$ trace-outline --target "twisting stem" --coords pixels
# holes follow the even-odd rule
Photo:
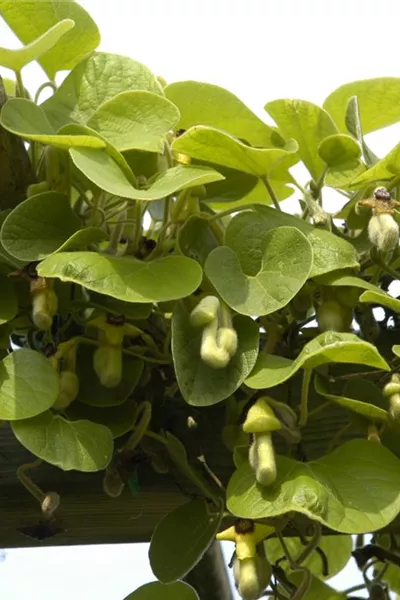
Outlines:
[[[134,421],[134,430],[131,436],[124,446],[125,449],[131,451],[135,449],[145,434],[149,425],[151,420],[152,408],[150,402],[144,400],[137,408],[135,412]]]
[[[304,369],[301,393],[301,402],[300,409],[299,426],[300,428],[305,426],[307,422],[308,418],[308,400],[309,390],[311,379],[312,373],[312,369]]]
[[[38,467],[42,463],[42,459],[38,459],[32,463],[25,464],[18,467],[16,474],[20,482],[31,495],[41,504],[44,500],[46,496],[44,492],[26,475],[26,471],[30,469]]]
[[[25,98],[26,96],[21,74],[22,73],[18,70],[19,71],[15,71],[16,80],[17,84],[16,89],[16,93],[17,97]]]
[[[35,94],[34,101],[37,105],[38,104],[40,93],[47,87],[51,87],[54,93],[57,91],[57,87],[55,83],[52,81],[47,81],[40,85]]]
[[[269,181],[267,176],[265,176],[261,178],[269,194],[274,205],[277,210],[281,211],[281,207],[280,206],[279,201]]]

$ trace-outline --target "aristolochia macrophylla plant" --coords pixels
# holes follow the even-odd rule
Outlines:
[[[399,279],[400,147],[379,159],[367,145],[364,135],[400,121],[400,77],[348,83],[333,92],[321,107],[305,100],[279,99],[266,103],[266,120],[260,119],[234,95],[218,86],[191,81],[167,83],[130,57],[95,52],[100,35],[89,15],[71,0],[32,2],[16,2],[0,1],[0,14],[25,45],[19,50],[0,49],[0,63],[15,73],[0,86],[0,290],[0,420],[9,422],[17,440],[37,458],[65,470],[104,471],[103,489],[110,497],[139,492],[137,466],[184,479],[191,499],[164,517],[153,533],[149,558],[158,581],[135,591],[129,598],[195,599],[197,593],[182,580],[216,538],[234,541],[232,562],[237,591],[246,600],[254,600],[264,594],[286,599],[343,598],[323,581],[341,570],[352,555],[352,534],[360,535],[354,555],[370,594],[400,589],[400,575],[396,536],[381,533],[400,513],[399,370],[398,300],[394,283]],[[44,521],[51,523],[60,501],[57,492],[42,492],[25,472],[37,462],[19,468],[17,477],[40,503]],[[207,442],[196,446],[205,429],[228,457],[229,475],[212,471]],[[23,66],[36,59],[48,77],[31,97],[23,83]],[[297,182],[295,166],[301,162],[308,172],[308,181]],[[327,191],[338,200],[336,213],[326,212]],[[60,71],[70,71],[59,86],[53,78]],[[362,534],[373,533],[373,544],[364,545]],[[189,458],[200,455],[204,469]]]

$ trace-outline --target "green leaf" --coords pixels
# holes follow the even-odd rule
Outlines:
[[[354,287],[380,293],[386,296],[382,290],[376,286],[362,279],[351,274],[344,270],[338,270],[340,271],[335,271],[313,278],[316,283],[325,286],[337,286],[344,287],[342,286]]]
[[[234,248],[247,248],[247,254],[251,259],[251,265],[257,258],[261,261],[260,246],[267,232],[281,226],[295,227],[307,236],[313,250],[313,266],[310,274],[310,278],[338,269],[358,267],[356,250],[350,243],[327,231],[317,228],[294,216],[265,206],[257,206],[257,212],[246,212],[236,215],[229,223],[225,237],[225,245]],[[248,268],[242,257],[242,268],[246,272]]]
[[[209,223],[209,220],[196,215],[192,215],[179,230],[178,239],[178,245],[179,249],[183,254],[197,261],[203,267],[209,253],[218,246],[218,241]]]
[[[119,257],[93,252],[61,252],[50,256],[38,265],[38,274],[44,277],[55,278],[80,284],[88,289],[128,302],[149,303],[173,300],[185,297],[194,292],[201,283],[202,275],[201,267],[195,261],[183,256],[172,255],[151,261],[144,262],[131,257]]]
[[[323,105],[325,109],[335,121],[340,131],[345,132],[347,130],[345,121],[347,105],[351,97],[357,96],[361,118],[362,127],[364,134],[377,130],[395,123],[400,120],[400,78],[388,77],[367,79],[346,84],[341,86],[331,93],[326,99]]]
[[[265,231],[261,239],[257,257],[253,254],[251,246],[241,244],[242,240],[231,239],[231,245],[215,248],[208,257],[205,266],[205,273],[224,301],[237,312],[247,315],[266,315],[274,312],[287,305],[303,286],[309,276],[313,262],[312,248],[306,236],[296,227],[279,227],[271,231]]]
[[[249,464],[244,464],[233,475],[229,482],[227,490],[227,507],[235,516],[252,519],[271,518],[293,511],[301,513],[338,532],[354,534],[371,532],[386,526],[396,517],[400,510],[400,492],[397,484],[400,461],[388,450],[381,445],[365,440],[358,439],[347,442],[329,454],[315,461],[304,463],[282,456],[277,456],[277,479],[273,485],[265,487],[256,484],[254,473]]]
[[[379,160],[376,164],[360,175],[351,182],[350,189],[357,189],[366,185],[381,181],[385,182],[389,182],[396,176],[400,174],[400,144],[397,144],[383,159]]]
[[[101,384],[97,375],[93,367],[93,356],[95,347],[82,344],[79,347],[77,355],[77,373],[79,380],[79,388],[77,400],[86,405],[102,408],[119,406],[130,396],[140,380],[143,370],[143,362],[130,356],[125,355],[123,359],[123,367],[121,383],[117,386],[112,388],[107,388]]]
[[[292,142],[288,149],[278,148],[261,149],[248,146],[229,134],[214,128],[203,126],[195,126],[174,141],[172,147],[173,151],[184,153],[195,159],[212,163],[261,177],[270,175],[278,168],[284,172],[298,162],[297,145]]]
[[[260,355],[250,376],[245,382],[250,388],[255,389],[271,388],[285,381],[294,375],[300,368],[311,369],[331,362],[359,364],[389,371],[390,367],[380,355],[377,349],[370,343],[363,341],[354,334],[329,331],[319,335],[305,345],[300,353],[294,361],[275,355]]]
[[[400,300],[389,295],[382,291],[377,292],[368,290],[361,295],[359,301],[363,303],[368,303],[377,304],[388,308],[392,310],[397,313],[400,313]]]
[[[86,124],[100,106],[120,93],[132,90],[142,90],[163,95],[161,87],[157,79],[148,68],[133,59],[115,54],[101,53],[94,53],[86,60],[77,65],[65,79],[53,96],[42,104],[43,109],[55,129],[72,122]]]
[[[189,404],[197,406],[208,406],[219,402],[234,393],[247,377],[254,365],[258,354],[259,336],[257,324],[248,317],[238,316],[233,320],[233,326],[238,336],[238,350],[224,369],[215,369],[209,366],[200,359],[200,350],[202,330],[191,326],[188,312],[181,304],[177,304],[173,315],[172,326],[172,351],[177,380],[181,392],[184,398]]]
[[[140,90],[122,92],[102,104],[90,118],[87,125],[97,131],[120,151],[135,149],[152,152],[162,152],[166,133],[175,127],[179,119],[179,110],[168,100],[158,94]]]
[[[197,498],[175,509],[164,517],[157,525],[152,536],[149,551],[149,557],[152,570],[155,576],[163,583],[170,583],[182,578],[196,565],[213,541],[218,530],[222,516],[222,505],[219,513],[211,513],[206,501],[202,498]]]
[[[9,420],[26,419],[41,414],[54,404],[57,398],[59,390],[59,379],[57,373],[48,360],[41,354],[35,351],[26,349],[21,349],[11,353],[0,362],[0,419]]]
[[[10,98],[4,105],[1,111],[0,124],[7,130],[25,139],[55,146],[62,149],[74,147],[105,148],[105,142],[99,138],[87,135],[67,135],[57,134],[56,131],[49,122],[42,108],[30,100],[23,98]]]
[[[29,0],[2,0],[0,7],[0,14],[24,45],[29,44],[39,36],[45,33],[64,19],[72,20],[75,24],[72,30],[67,33],[50,49],[40,56],[39,63],[47,74],[50,79],[54,79],[54,75],[61,70],[70,70],[98,46],[100,39],[98,28],[90,16],[78,3],[68,0],[43,0],[35,4]]]
[[[348,130],[358,141],[361,145],[363,157],[367,166],[373,166],[379,159],[369,148],[365,142],[363,135],[359,105],[357,96],[352,96],[349,100],[346,109],[345,123]]]
[[[46,192],[31,197],[20,204],[7,216],[1,229],[0,238],[3,247],[14,257],[27,262],[40,260],[54,252],[68,240],[80,228],[80,220],[72,211],[68,197],[64,194],[56,192]]]
[[[194,589],[186,583],[180,581],[169,584],[165,584],[158,582],[153,582],[143,585],[123,600],[200,600]]]
[[[112,456],[113,450],[113,438],[111,432],[107,427],[84,420],[80,421],[68,421],[60,415],[55,415],[48,411],[33,418],[12,422],[12,428],[15,436],[21,444],[36,456],[66,471],[71,470],[90,472],[101,470],[107,466]]]
[[[209,167],[189,166],[179,165],[169,169],[161,174],[149,189],[136,189],[129,181],[124,173],[113,158],[106,150],[87,148],[71,148],[70,154],[75,166],[90,180],[102,189],[112,194],[126,198],[149,201],[163,198],[179,190],[198,185],[204,185],[211,182],[220,180],[224,177]]]
[[[136,406],[134,402],[127,401],[118,406],[103,407],[91,406],[75,401],[65,410],[67,418],[74,421],[83,419],[106,426],[111,431],[114,438],[120,437],[129,432],[132,428]]]
[[[317,181],[322,174],[325,168],[325,164],[318,154],[318,148],[321,142],[327,137],[337,133],[337,128],[329,115],[320,107],[307,101],[286,99],[282,99],[267,103],[265,109],[278,126],[281,133],[287,138],[292,138],[296,140],[299,148],[298,153],[301,159],[309,171],[314,180]]]
[[[266,148],[284,145],[284,141],[275,129],[267,125],[252,112],[242,101],[229,91],[215,85],[193,81],[183,81],[170,84],[164,90],[165,96],[176,105],[180,112],[180,117],[178,128],[188,129],[196,125],[204,125],[223,130],[240,139],[245,140],[251,145]]]
[[[337,591],[313,575],[311,578],[310,585],[302,600],[347,600],[348,597],[343,593]],[[297,586],[301,585],[303,574],[296,572],[292,572],[289,577],[289,580]]]
[[[354,180],[364,174],[367,169],[364,163],[359,160],[354,160],[337,167],[330,167],[325,178],[325,185],[335,188],[338,188],[344,190],[349,190]]]
[[[0,63],[2,66],[15,71],[19,71],[30,62],[37,59],[44,54],[53,48],[57,43],[67,32],[73,28],[75,24],[73,20],[69,19],[64,19],[56,24],[29,44],[21,48],[13,49],[0,48]],[[0,5],[0,14],[3,8]]]
[[[97,307],[103,308],[107,311],[117,315],[123,314],[126,318],[135,320],[136,319],[147,319],[151,312],[152,304],[134,303],[127,303],[108,296],[91,292],[90,297],[89,304],[92,304]]]
[[[400,357],[400,345],[394,345],[392,348],[392,352],[398,357]]]
[[[8,276],[0,272],[0,287],[1,291],[0,298],[0,325],[12,320],[16,316],[18,312],[18,299],[16,291],[14,286],[12,282]]]
[[[321,142],[318,148],[318,153],[321,159],[330,167],[336,167],[358,159],[361,155],[361,150],[358,144],[351,136],[343,134],[335,134],[327,137]]]
[[[322,573],[323,567],[321,556],[315,549],[302,564],[311,571],[313,575],[321,579],[327,579],[333,577],[345,567],[351,557],[351,553],[353,545],[351,535],[326,535],[321,537],[319,547],[325,554],[327,561],[329,573],[325,578]],[[269,562],[273,564],[280,558],[284,556],[280,542],[277,538],[270,538],[264,542]],[[301,553],[304,547],[299,538],[295,537],[285,538],[285,542],[292,557],[296,557]],[[291,572],[287,563],[284,559],[280,564],[287,572]],[[320,596],[315,596],[314,599]]]
[[[56,251],[61,252],[73,251],[77,250],[86,249],[93,244],[98,244],[108,239],[109,237],[105,231],[96,227],[87,227],[77,231],[66,240]]]
[[[371,421],[376,421],[382,423],[387,422],[389,417],[387,411],[368,402],[368,398],[364,398],[364,401],[337,395],[330,393],[326,381],[318,375],[316,375],[314,383],[317,393],[340,406],[361,415]]]

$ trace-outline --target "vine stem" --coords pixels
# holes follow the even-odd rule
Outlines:
[[[22,79],[21,73],[18,69],[18,71],[15,71],[15,73],[17,84],[17,96],[22,97],[20,98],[25,98],[25,91]]]
[[[300,428],[305,426],[307,422],[308,416],[308,400],[309,390],[311,379],[312,373],[312,369],[304,369],[303,379],[302,383],[301,394],[301,402],[300,409],[299,426]]]
[[[282,210],[280,206],[279,201],[269,181],[267,176],[262,176],[261,179],[265,186],[267,190],[276,209],[280,211]]]
[[[208,216],[208,221],[210,222],[229,216],[233,213],[239,212],[244,210],[248,210],[252,209],[255,210],[257,205],[255,204],[249,204],[245,205],[239,205],[212,215],[213,216]]]
[[[30,469],[38,467],[42,462],[41,458],[31,463],[26,464],[19,466],[16,473],[19,481],[32,496],[41,504],[44,500],[46,496],[44,492],[27,476],[25,472]]]
[[[144,401],[137,407],[135,412],[134,419],[134,430],[131,436],[124,446],[124,449],[131,451],[135,449],[145,434],[150,423],[151,419],[152,412],[152,408],[150,402]]]

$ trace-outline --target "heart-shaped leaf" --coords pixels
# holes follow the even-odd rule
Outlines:
[[[187,129],[196,125],[204,125],[223,130],[240,139],[245,140],[251,145],[266,148],[284,145],[284,141],[275,129],[267,125],[252,112],[242,101],[229,91],[213,84],[191,81],[183,81],[170,84],[164,90],[165,96],[176,105],[180,112],[179,128]]]
[[[379,293],[386,296],[386,294],[376,286],[360,278],[348,273],[347,271],[335,271],[313,278],[318,284],[325,286],[354,287],[370,291],[375,293]]]
[[[369,184],[380,181],[385,181],[390,182],[394,177],[400,173],[400,144],[397,144],[389,153],[370,168],[352,181],[350,188],[353,189],[357,189]]]
[[[186,154],[195,159],[212,163],[261,177],[269,175],[279,168],[284,172],[298,162],[297,145],[292,143],[289,149],[277,148],[262,149],[258,148],[253,148],[224,132],[210,127],[200,126],[194,126],[172,143],[173,150]]]
[[[174,129],[179,119],[179,111],[169,100],[157,94],[141,90],[135,90],[120,93],[102,104],[90,118],[87,125],[97,131],[120,151],[135,149],[152,152],[162,152],[165,136],[169,130]]]
[[[254,321],[247,317],[239,316],[234,319],[233,326],[238,336],[238,350],[224,369],[215,369],[203,362],[200,358],[200,349],[202,334],[202,330],[194,327],[190,324],[188,311],[178,303],[174,312],[172,324],[172,350],[176,375],[180,390],[185,400],[191,405],[202,406],[212,405],[226,398],[236,391],[250,372],[254,365],[258,354],[259,339],[258,326]]]
[[[153,582],[143,585],[123,600],[200,600],[194,589],[186,583],[180,581],[169,584],[165,584],[158,582]]]
[[[319,547],[325,555],[329,572],[325,577],[322,572],[324,567],[320,553],[314,550],[302,564],[311,571],[312,574],[320,579],[327,579],[332,577],[341,571],[346,565],[351,556],[353,544],[351,535],[323,535],[319,543]],[[273,564],[279,559],[284,556],[279,539],[271,537],[264,542],[269,562]],[[285,543],[292,557],[297,557],[302,552],[304,546],[298,537],[285,538]],[[289,566],[286,560],[279,563],[284,568],[286,572],[290,572]],[[314,597],[319,599],[319,596]]]
[[[130,356],[124,356],[123,360],[122,379],[118,386],[111,388],[107,388],[101,384],[93,366],[93,361],[94,347],[81,344],[78,350],[77,357],[77,373],[79,380],[79,388],[77,400],[84,404],[99,408],[112,407],[122,404],[134,390],[138,383],[141,377],[143,369],[143,362]]]
[[[71,470],[90,472],[101,470],[107,466],[112,456],[113,450],[113,439],[111,431],[106,427],[86,420],[78,421],[67,421],[64,417],[47,412],[33,418],[12,422],[13,433],[21,444],[36,456],[66,471]]]
[[[391,296],[380,290],[379,291],[367,290],[360,297],[359,301],[363,303],[368,303],[377,304],[388,308],[392,310],[397,313],[400,313],[400,300]]]
[[[17,206],[6,218],[1,229],[0,237],[3,247],[13,256],[27,262],[41,260],[55,251],[67,241],[80,228],[80,220],[72,210],[67,195],[56,192],[46,192],[29,198]]]
[[[196,215],[192,215],[179,230],[178,239],[179,250],[185,255],[195,260],[203,266],[210,252],[218,246],[218,241],[210,225],[209,220]]]
[[[108,151],[102,149],[84,148],[72,148],[69,153],[76,167],[90,180],[102,189],[112,194],[126,198],[149,201],[163,198],[179,190],[194,186],[205,184],[223,179],[222,175],[208,167],[178,165],[162,173],[149,189],[136,189],[132,184]]]
[[[248,244],[242,245],[243,238],[231,240],[231,246],[218,247],[210,253],[205,264],[205,273],[224,301],[236,311],[246,315],[265,315],[276,311],[287,305],[303,286],[309,277],[313,262],[313,254],[311,245],[306,237],[299,229],[292,227],[280,227],[270,231],[266,231],[259,247],[259,253],[255,258]]]
[[[185,297],[194,292],[201,283],[202,271],[198,263],[186,257],[173,255],[146,262],[141,261],[131,257],[119,257],[93,252],[61,252],[50,256],[38,265],[38,274],[44,277],[55,278],[80,284],[88,289],[128,302],[148,303],[172,300]]]
[[[155,576],[163,583],[170,583],[184,577],[197,563],[213,541],[218,530],[222,516],[222,506],[219,512],[211,513],[206,501],[202,498],[197,498],[175,509],[164,517],[157,525],[152,536],[149,551],[149,557],[152,570]]]
[[[340,269],[358,267],[356,250],[349,242],[325,230],[319,229],[292,215],[264,206],[257,206],[257,212],[244,212],[237,215],[230,221],[225,234],[225,245],[234,248],[247,248],[247,254],[242,254],[241,262],[243,270],[247,272],[247,265],[243,259],[246,255],[250,257],[250,266],[257,260],[261,261],[261,254],[260,249],[268,231],[282,226],[295,227],[307,236],[313,250],[313,264],[310,277],[312,277]]]
[[[51,80],[54,76],[59,70],[70,70],[96,48],[100,41],[100,35],[96,24],[82,6],[71,0],[54,0],[46,2],[33,3],[29,0],[20,0],[16,3],[12,0],[3,0],[0,6],[0,14],[24,45],[29,44],[53,27],[58,25],[60,21],[65,19],[74,21],[74,27],[59,40],[56,44],[52,44],[44,54],[40,53],[39,62]]]
[[[68,123],[74,123],[86,124],[100,106],[120,93],[132,90],[143,90],[162,95],[162,89],[157,79],[149,69],[140,63],[130,58],[114,54],[102,53],[94,53],[89,58],[77,65],[65,79],[53,96],[43,103],[42,107],[54,128],[58,129]]]
[[[62,149],[74,147],[104,148],[106,145],[104,141],[96,137],[87,135],[66,135],[58,134],[49,122],[42,108],[30,100],[23,98],[10,98],[4,105],[1,111],[0,123],[6,130],[27,140],[30,140],[58,147]]]
[[[63,19],[33,41],[22,48],[13,49],[0,48],[0,63],[2,66],[15,71],[21,71],[21,69],[32,61],[37,59],[44,54],[53,48],[57,43],[67,32],[73,28],[75,24],[73,20],[69,19]]]
[[[298,154],[315,181],[317,181],[325,169],[325,165],[318,153],[318,149],[321,142],[327,137],[337,133],[337,129],[331,117],[320,107],[307,101],[287,99],[282,99],[267,103],[265,109],[278,126],[281,133],[287,138],[292,138],[296,140],[298,144]]]
[[[9,420],[27,419],[42,413],[52,406],[57,398],[59,390],[59,378],[55,370],[47,359],[41,354],[33,350],[21,349],[10,354],[0,362],[0,419]]]
[[[106,426],[111,431],[114,438],[120,437],[129,432],[132,428],[136,407],[135,402],[127,401],[118,406],[110,406],[104,407],[92,406],[76,401],[70,405],[66,411],[67,418],[74,421],[81,420],[86,420]]]
[[[285,381],[294,375],[300,368],[309,369],[332,362],[360,364],[388,371],[390,367],[372,344],[363,341],[354,334],[329,331],[319,335],[306,344],[298,356],[294,361],[275,355],[260,355],[250,376],[245,382],[250,388],[255,389],[271,388]]]
[[[8,276],[0,272],[0,287],[1,291],[0,298],[0,326],[7,322],[13,319],[17,315],[18,309],[18,299],[16,291],[12,282]]]
[[[108,239],[109,237],[105,231],[96,227],[87,227],[77,231],[66,240],[57,250],[59,252],[63,252],[79,250],[88,248],[88,246],[102,242]]]
[[[361,415],[369,420],[384,423],[388,421],[389,416],[386,410],[368,402],[366,397],[364,401],[337,395],[330,393],[325,380],[321,377],[317,375],[314,382],[317,393],[340,406]]]
[[[346,84],[341,86],[332,92],[326,99],[323,105],[325,110],[329,113],[336,123],[340,131],[345,132],[347,131],[345,119],[347,106],[350,98],[356,96],[358,100],[363,130],[365,134],[390,125],[400,121],[400,78],[390,77],[382,77],[384,78],[367,79]]]
[[[275,517],[293,511],[301,513],[338,532],[351,534],[371,532],[386,526],[396,517],[400,510],[400,492],[397,484],[400,460],[383,446],[366,440],[353,440],[342,445],[331,453],[315,461],[304,463],[282,456],[277,456],[277,479],[270,487],[264,487],[256,484],[254,472],[249,464],[242,465],[233,475],[228,485],[227,494],[227,507],[235,515],[242,518],[257,519]]]
[[[335,134],[327,137],[319,144],[318,151],[319,155],[324,162],[330,167],[337,167],[360,158],[361,152],[360,146],[358,144],[351,136],[343,134]]]

